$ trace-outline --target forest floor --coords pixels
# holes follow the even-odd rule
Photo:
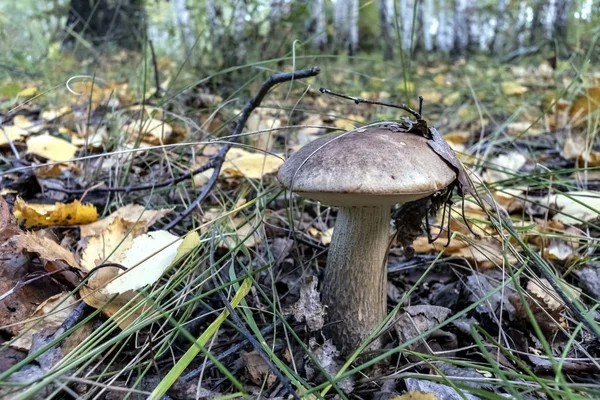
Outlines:
[[[483,58],[418,66],[403,74],[399,65],[358,57],[352,60],[322,58],[297,60],[297,69],[320,66],[320,75],[277,85],[236,132],[245,105],[270,75],[292,69],[265,62],[199,77],[164,58],[152,64],[123,53],[101,61],[90,76],[67,75],[65,65],[41,77],[16,76],[0,82],[0,330],[0,391],[5,398],[155,398],[177,399],[255,397],[418,399],[600,399],[600,268],[598,242],[600,231],[600,153],[596,136],[600,127],[600,70],[571,62],[531,61],[502,65]],[[318,93],[319,86],[372,100],[418,106],[418,96],[424,97],[423,118],[437,128],[465,166],[478,192],[462,201],[456,196],[449,224],[441,210],[429,220],[436,241],[429,244],[425,232],[413,242],[414,255],[393,242],[389,252],[387,293],[389,320],[376,334],[385,345],[376,353],[361,350],[342,358],[322,331],[324,310],[319,298],[319,287],[336,218],[336,209],[286,193],[274,176],[285,158],[300,147],[335,130],[350,130],[370,122],[411,117],[396,109],[347,101]]]

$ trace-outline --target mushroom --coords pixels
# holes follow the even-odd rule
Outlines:
[[[429,147],[426,138],[408,131],[410,127],[399,123],[386,122],[341,133],[328,135],[312,142],[297,151],[279,168],[278,179],[285,187],[301,196],[339,207],[322,285],[322,299],[327,308],[327,321],[326,332],[341,353],[347,355],[354,351],[386,316],[387,254],[390,237],[390,215],[392,206],[424,198],[445,188],[456,179],[456,172]],[[376,348],[381,344],[374,342],[369,349]]]

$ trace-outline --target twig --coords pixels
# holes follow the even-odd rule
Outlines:
[[[185,173],[175,178],[171,178],[158,183],[154,183],[121,187],[94,187],[86,189],[75,189],[53,188],[47,187],[46,190],[49,190],[74,195],[80,195],[86,192],[94,192],[115,193],[122,192],[127,193],[137,191],[150,190],[174,185],[183,181],[194,175],[201,173],[214,167],[215,162],[213,158],[207,163],[191,171]]]
[[[151,52],[151,57],[153,65],[154,71],[154,76],[155,82],[156,92],[153,96],[158,97],[162,94],[162,89],[160,85],[159,73],[158,68],[156,56],[152,40],[148,40],[148,42]]]
[[[281,83],[298,79],[304,79],[318,75],[321,71],[317,66],[309,69],[301,70],[290,73],[283,73],[274,75],[264,82],[256,96],[248,100],[232,132],[231,138],[228,143],[223,145],[216,156],[213,159],[213,173],[196,198],[182,213],[163,228],[165,230],[170,229],[192,212],[206,197],[216,182],[220,173],[226,155],[233,143],[237,141],[252,111],[257,108],[272,87]]]
[[[319,91],[324,94],[327,94],[346,99],[354,101],[357,104],[363,103],[367,104],[380,105],[404,110],[414,116],[417,120],[421,120],[422,118],[421,114],[404,104],[395,104],[375,101],[346,95],[334,92],[328,89],[324,88],[320,88]]]

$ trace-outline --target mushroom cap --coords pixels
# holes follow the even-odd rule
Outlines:
[[[415,133],[411,133],[401,124],[387,122],[350,131],[324,136],[306,145],[293,154],[279,169],[278,179],[285,187],[305,197],[320,201],[326,204],[338,206],[389,206],[399,203],[404,203],[426,197],[446,187],[456,179],[456,172],[437,154],[428,146],[427,139]]]

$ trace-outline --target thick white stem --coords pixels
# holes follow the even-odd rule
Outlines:
[[[327,333],[342,354],[348,354],[355,350],[359,345],[385,317],[387,312],[386,299],[386,287],[387,277],[386,273],[387,251],[390,234],[390,207],[340,207],[329,251],[322,292],[324,303],[327,307],[328,323]],[[371,348],[378,347],[377,342]]]

